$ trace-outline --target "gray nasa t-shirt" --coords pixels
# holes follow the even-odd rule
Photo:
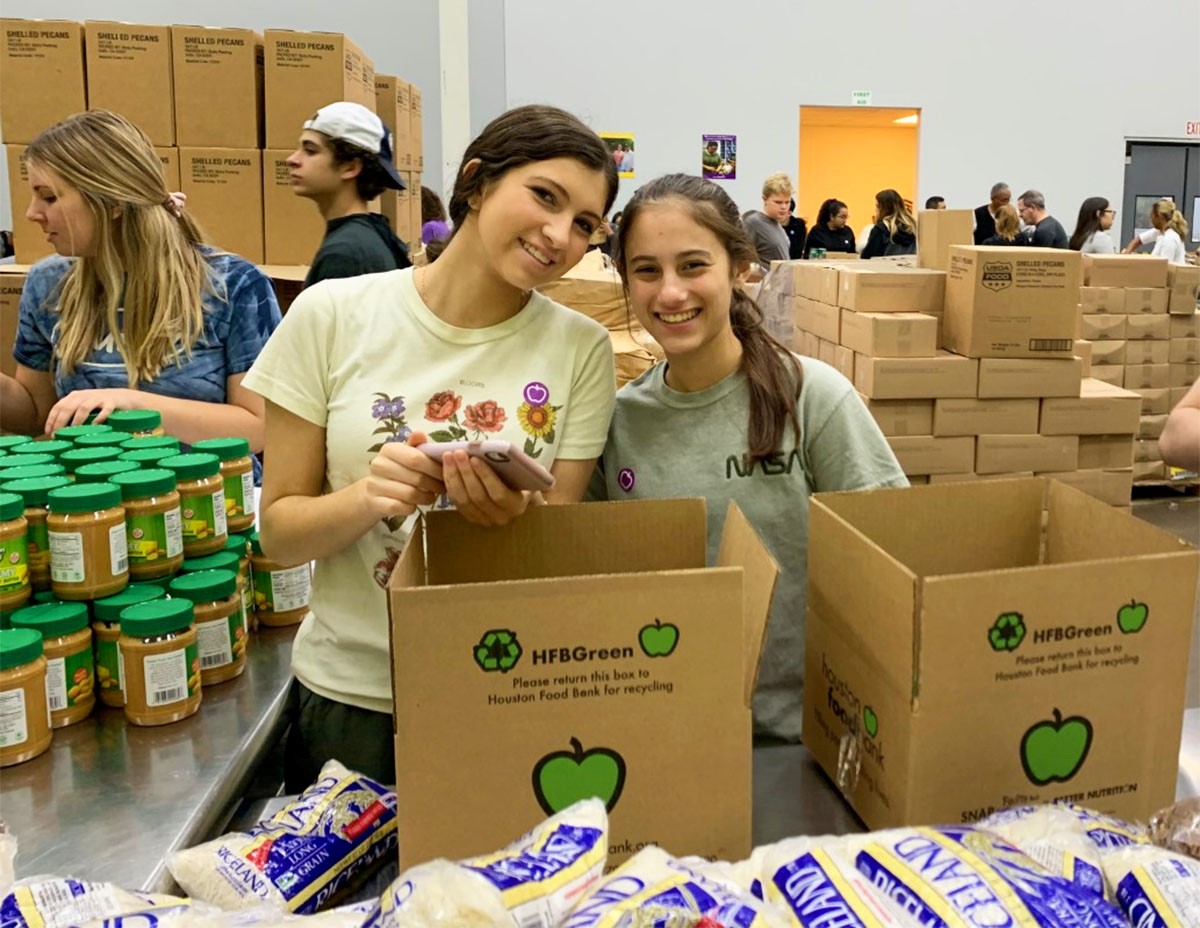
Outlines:
[[[746,458],[749,427],[749,387],[740,370],[702,392],[682,394],[665,385],[666,363],[659,364],[619,391],[608,440],[588,497],[613,500],[703,496],[707,501],[707,558],[710,566],[716,562],[727,503],[735,500],[781,567],[753,705],[756,734],[799,740],[802,718],[809,495],[818,492],[908,485],[907,481],[881,432],[849,381],[835,369],[815,359],[801,358],[803,382],[799,403],[801,442],[795,446],[790,428],[785,434],[784,453],[752,465]]]

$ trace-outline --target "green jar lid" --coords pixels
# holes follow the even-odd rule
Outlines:
[[[118,622],[124,609],[142,603],[164,598],[164,590],[158,585],[151,583],[133,583],[119,593],[92,602],[94,617],[98,620],[113,623]]]
[[[240,559],[248,556],[247,543],[248,545],[247,536],[239,534],[229,534],[225,546],[223,550],[229,552],[236,553]]]
[[[164,468],[151,468],[115,475],[111,482],[119,487],[125,500],[135,499],[171,493],[176,489],[177,482],[175,473]]]
[[[116,431],[126,433],[138,433],[151,431],[162,426],[162,414],[155,410],[116,410],[107,417],[106,422]]]
[[[6,475],[9,471],[20,468],[39,466],[59,466],[55,456],[46,454],[9,454],[0,464],[0,475]],[[60,468],[60,472],[65,472],[65,468]]]
[[[94,512],[122,505],[120,488],[110,483],[77,483],[50,491],[48,499],[50,513],[62,514]]]
[[[25,505],[24,497],[11,491],[0,491],[0,521],[11,521],[23,516]]]
[[[147,601],[126,607],[120,614],[119,620],[122,633],[134,637],[148,637],[186,630],[194,622],[194,606],[190,600],[183,598],[164,598]]]
[[[216,454],[223,462],[249,456],[250,452],[248,439],[231,437],[202,440],[195,443],[191,446],[194,451]]]
[[[35,604],[42,604],[60,602],[59,598],[54,594],[53,590],[43,590],[32,592],[31,601]]]
[[[0,435],[0,449],[11,450],[18,446],[32,441],[32,436],[15,434],[9,435]]]
[[[223,550],[206,556],[184,560],[181,570],[185,573],[191,573],[210,570],[229,570],[235,573],[238,571],[240,558],[236,552]]]
[[[66,467],[69,472],[75,472],[83,465],[115,460],[122,454],[120,447],[110,446],[102,446],[100,447],[79,447],[63,453],[60,458],[60,462]]]
[[[112,430],[104,432],[86,434],[74,440],[75,447],[105,447],[114,446],[119,447],[130,437],[125,433]]]
[[[117,475],[140,470],[140,466],[135,462],[116,459],[81,466],[75,472],[76,481],[82,483],[115,482],[111,479]]]
[[[179,456],[178,449],[167,447],[155,447],[153,448],[141,448],[134,450],[123,449],[120,459],[134,462],[147,467],[158,467],[160,461],[170,458]]]
[[[234,594],[237,588],[237,570],[210,569],[194,572],[185,573],[175,578],[168,588],[168,593],[173,597],[183,597],[195,603],[208,603],[226,599]]]
[[[5,492],[19,494],[24,500],[26,508],[43,507],[47,505],[50,491],[71,485],[71,481],[61,474],[52,476],[34,477],[17,480],[8,480],[6,473],[0,476],[4,478],[0,485],[0,492]]]
[[[17,667],[35,660],[43,654],[43,642],[41,633],[31,628],[11,628],[0,630],[0,671]]]
[[[215,454],[193,453],[186,453],[163,459],[157,465],[174,471],[179,480],[198,480],[217,475],[220,468],[220,460]]]
[[[71,441],[48,440],[24,443],[10,449],[10,453],[14,455],[39,454],[51,455],[56,461],[65,452],[73,449],[75,446]]]
[[[260,540],[260,534],[258,530],[255,530],[249,533],[248,538],[252,553],[256,555],[262,556],[262,552]]]
[[[104,423],[93,423],[89,424],[61,427],[54,434],[55,439],[73,441],[85,435],[96,434],[112,431],[112,427]]]
[[[155,436],[127,437],[121,447],[127,451],[142,450],[153,448],[167,448],[178,452],[181,446],[179,439],[169,435]]]
[[[17,611],[12,618],[13,628],[30,628],[39,631],[44,639],[56,638],[75,633],[88,627],[89,621],[87,605],[82,602],[56,602],[25,607]]]

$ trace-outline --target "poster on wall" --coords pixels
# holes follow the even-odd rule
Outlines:
[[[634,178],[635,172],[634,135],[626,133],[611,133],[603,132],[599,135],[604,141],[618,169],[619,177],[624,178]]]
[[[716,134],[703,134],[702,139],[702,176],[707,179],[720,180],[736,180],[736,158],[737,142],[736,135]]]

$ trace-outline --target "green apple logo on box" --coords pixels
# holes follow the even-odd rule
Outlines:
[[[534,766],[532,777],[534,794],[540,806],[547,815],[552,815],[583,799],[597,797],[605,803],[607,811],[612,812],[620,797],[625,783],[626,765],[621,755],[612,749],[599,747],[584,751],[580,741],[573,737],[569,740],[573,750],[553,752],[540,759]]]
[[[1025,638],[1026,632],[1022,614],[1014,612],[1008,612],[999,615],[990,629],[988,635],[990,645],[994,651],[1000,652],[1016,650]]]
[[[872,707],[866,706],[863,711],[863,719],[864,727],[869,737],[873,739],[877,736],[879,728],[879,721],[877,716]]]
[[[1129,604],[1121,606],[1118,611],[1117,618],[1118,626],[1123,634],[1134,634],[1140,632],[1148,620],[1149,608],[1147,604],[1132,600]]]
[[[497,672],[506,673],[517,664],[522,654],[522,650],[515,631],[496,629],[485,633],[473,650],[474,660],[484,672]]]
[[[650,657],[665,657],[671,655],[677,646],[679,639],[679,630],[677,626],[669,623],[663,624],[660,619],[656,618],[653,624],[644,626],[639,633],[639,643],[644,653]]]
[[[1027,730],[1021,740],[1020,750],[1023,769],[1029,780],[1037,786],[1045,786],[1051,783],[1068,781],[1078,772],[1086,760],[1092,743],[1093,727],[1089,720],[1081,716],[1074,716],[1064,720],[1059,710],[1055,707],[1052,720],[1041,720]]]

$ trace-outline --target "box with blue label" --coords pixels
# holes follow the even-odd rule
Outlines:
[[[777,568],[739,509],[729,506],[716,565],[706,567],[706,510],[704,500],[677,499],[537,507],[504,528],[480,529],[452,511],[430,512],[417,523],[387,584],[394,673],[398,811],[401,868],[435,857],[457,859],[489,851],[580,798],[599,796],[608,807],[611,829],[610,864],[654,843],[674,851],[736,861],[751,852],[751,702]]]
[[[1056,480],[1029,478],[817,495],[811,505],[803,742],[870,828],[972,822],[1007,806],[1065,800],[1138,821],[1174,800],[1200,552],[1173,536]]]

